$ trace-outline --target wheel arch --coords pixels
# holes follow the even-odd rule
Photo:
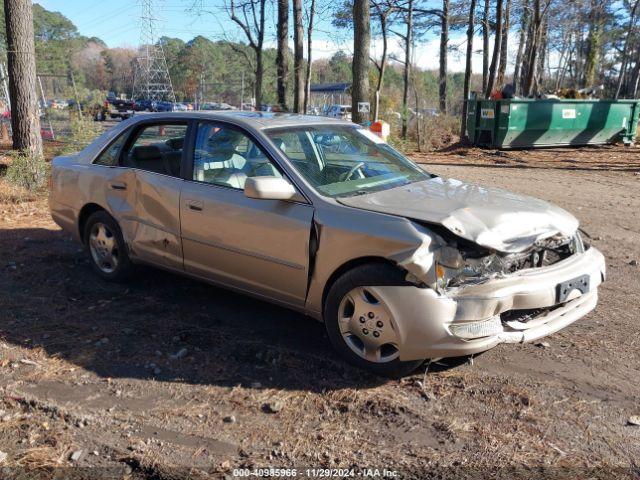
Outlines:
[[[109,213],[107,209],[96,203],[86,203],[82,208],[78,216],[78,229],[80,238],[83,243],[85,243],[85,239],[84,237],[85,233],[85,229],[86,223],[89,217],[96,212],[100,211],[104,211]]]
[[[329,277],[324,287],[322,297],[322,316],[324,322],[324,314],[327,296],[331,288],[338,278],[347,272],[357,267],[374,264],[382,264],[391,266],[400,270],[403,270],[397,264],[385,257],[373,256],[366,256],[352,259],[339,266]]]

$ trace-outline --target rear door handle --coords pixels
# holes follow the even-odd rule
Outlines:
[[[126,190],[127,188],[127,187],[126,183],[122,182],[114,182],[110,184],[111,189],[118,190]]]
[[[193,201],[189,200],[191,201],[187,201],[187,205],[190,210],[197,211],[202,211],[203,209],[203,202],[199,201]]]

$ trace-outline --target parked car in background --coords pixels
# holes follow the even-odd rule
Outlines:
[[[138,99],[135,103],[135,110],[138,111],[145,111],[152,112],[156,111],[155,108],[155,101],[147,99]]]
[[[237,108],[226,103],[222,102],[205,102],[200,105],[200,110],[211,111],[224,111],[237,110]]]
[[[426,359],[468,355],[484,351],[502,343],[531,342],[564,328],[594,309],[605,274],[604,255],[581,239],[576,218],[559,207],[537,199],[494,188],[468,184],[426,172],[368,130],[348,122],[319,117],[240,112],[236,113],[153,114],[136,117],[111,129],[78,154],[52,160],[50,207],[54,221],[86,246],[92,268],[104,280],[125,281],[136,263],[150,264],[247,293],[299,311],[323,322],[333,347],[350,362],[383,375],[396,376],[411,372]]]
[[[350,121],[352,117],[351,118],[351,113],[352,109],[351,105],[333,105],[327,110],[326,116],[339,119],[346,120]]]
[[[159,112],[171,112],[176,110],[176,107],[174,103],[169,101],[154,101],[155,107],[156,108],[152,111]]]
[[[113,96],[107,96],[105,103],[105,107],[108,113],[108,116],[113,119],[117,118],[124,119],[122,120],[129,118],[134,115],[135,111],[139,108],[134,100],[128,99],[124,99]]]
[[[176,103],[168,101],[156,100],[141,99],[136,101],[136,106],[135,104],[136,111],[157,112],[183,111],[187,111],[188,107],[184,104],[180,103]]]

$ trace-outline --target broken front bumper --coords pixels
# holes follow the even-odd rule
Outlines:
[[[382,294],[395,320],[400,347],[400,360],[459,356],[478,353],[489,349],[500,343],[517,343],[533,341],[562,329],[594,309],[597,302],[597,288],[605,278],[605,261],[601,253],[593,247],[548,267],[524,270],[503,278],[493,279],[480,284],[464,286],[447,291],[445,295],[440,295],[432,290],[413,287],[375,287]],[[588,278],[588,287],[574,288],[560,295],[559,287],[579,278]],[[522,319],[517,315],[522,310]]]

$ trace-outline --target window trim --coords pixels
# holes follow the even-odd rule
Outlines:
[[[177,120],[169,119],[158,119],[154,118],[141,121],[131,127],[128,132],[128,137],[124,145],[119,154],[118,162],[118,166],[122,168],[128,168],[134,171],[140,171],[165,176],[170,178],[185,179],[185,164],[187,160],[186,155],[189,145],[187,141],[193,128],[193,119],[181,119]],[[185,138],[185,142],[182,149],[180,172],[179,176],[170,175],[143,169],[122,165],[124,152],[129,150],[137,139],[141,131],[146,128],[161,125],[186,125]]]
[[[297,203],[307,205],[312,205],[312,203],[304,192],[292,178],[282,164],[274,158],[259,138],[246,129],[238,125],[217,119],[193,118],[188,143],[187,145],[189,150],[189,155],[185,165],[186,169],[185,174],[183,177],[185,181],[234,191],[244,195],[244,190],[225,185],[196,180],[193,177],[195,150],[195,146],[199,124],[211,124],[237,131],[244,135],[258,148],[262,151],[265,156],[281,174],[283,178],[290,182],[304,201],[294,200],[286,200],[291,203]]]
[[[194,130],[194,118],[177,119],[166,118],[152,118],[144,119],[128,127],[113,139],[104,147],[95,156],[90,165],[105,168],[116,168],[129,169],[133,171],[142,171],[171,178],[186,179],[185,172],[185,166],[187,168],[188,158],[185,158],[187,152],[190,147],[190,141],[191,131]],[[150,126],[163,124],[186,125],[188,130],[185,133],[185,141],[182,154],[181,163],[180,176],[174,176],[128,166],[122,165],[123,156],[123,152],[130,147],[133,140],[133,135],[142,129]],[[95,163],[111,146],[125,136],[125,141],[118,155],[117,164],[112,166],[99,164]]]
[[[131,128],[129,128],[122,132],[114,138],[104,147],[95,156],[91,162],[91,166],[95,166],[109,168],[122,168],[120,164],[120,160],[123,148],[127,143]],[[109,149],[122,138],[126,139],[123,145],[118,153],[116,165],[105,165],[96,163],[99,158]]]

